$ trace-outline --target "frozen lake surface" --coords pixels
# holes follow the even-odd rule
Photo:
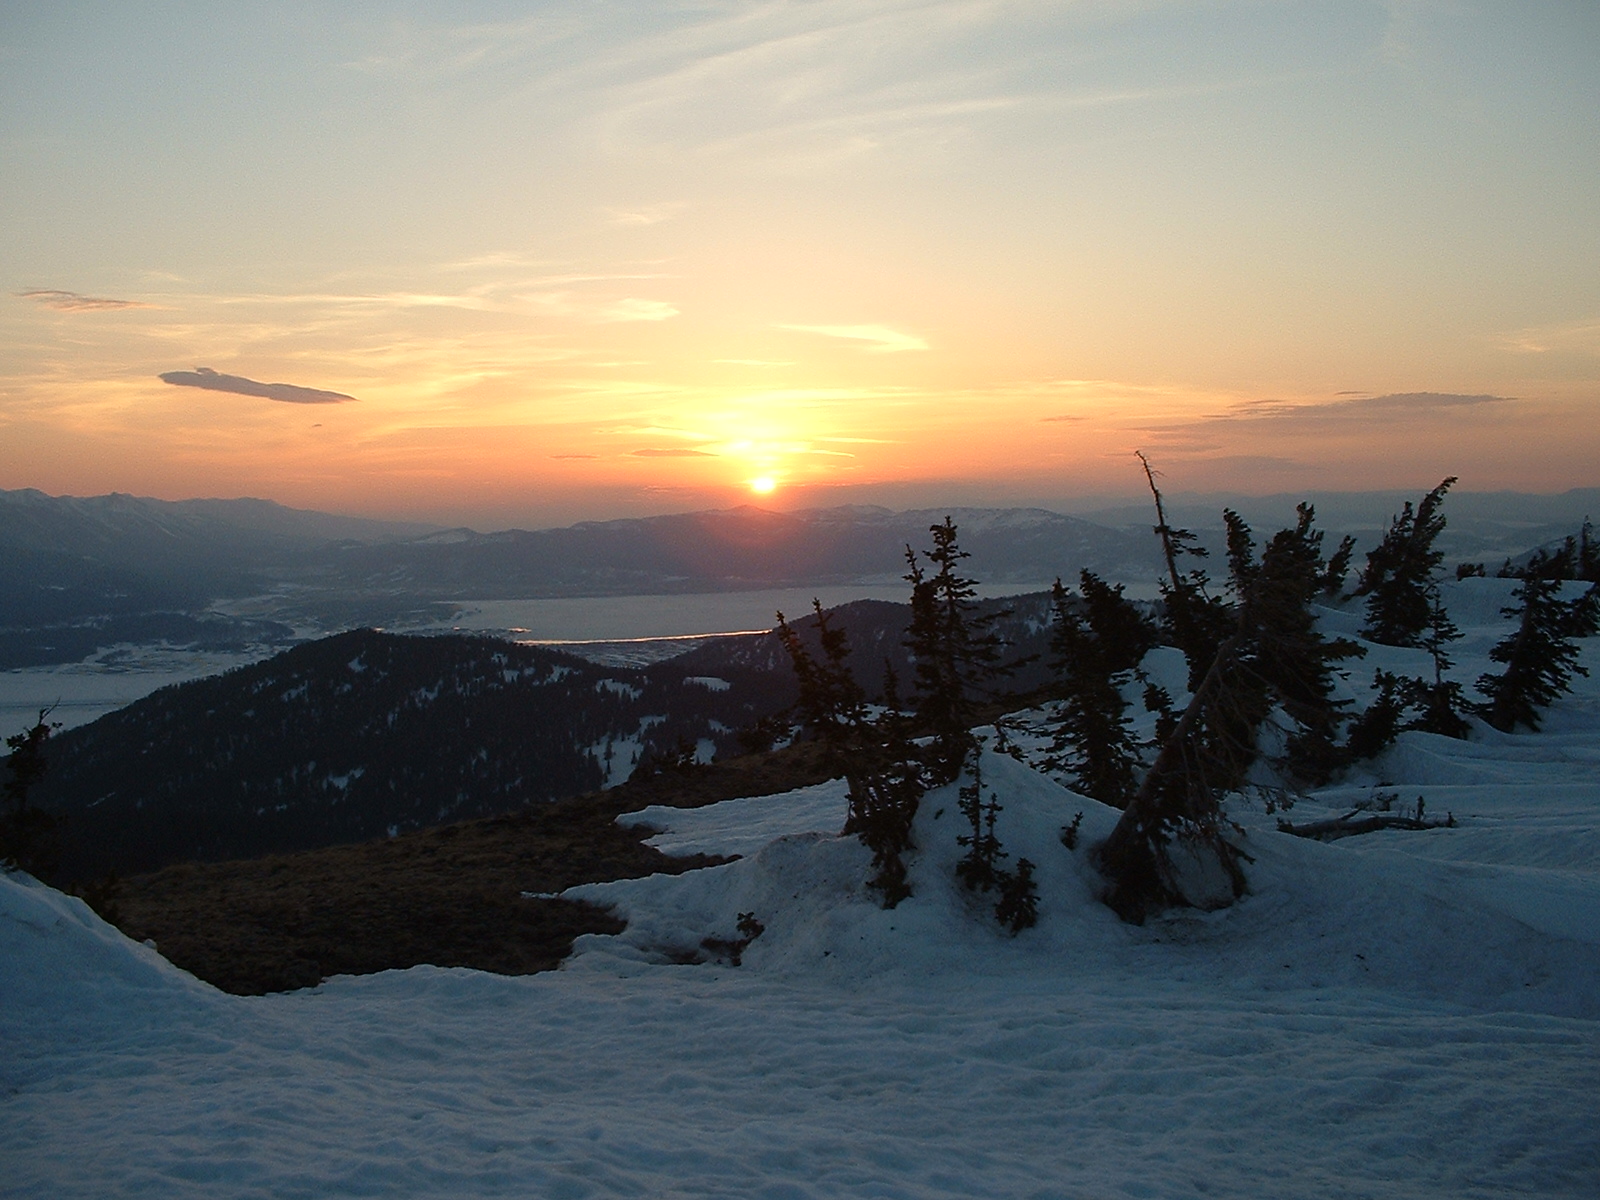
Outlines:
[[[398,628],[393,632],[484,633],[558,646],[614,666],[638,666],[693,649],[710,636],[769,630],[778,610],[793,620],[810,612],[813,596],[828,608],[860,599],[906,602],[907,587],[900,585],[861,585],[706,594],[480,601],[457,600],[457,615],[447,624]],[[267,645],[237,655],[156,645],[119,645],[77,663],[0,672],[0,730],[7,734],[26,728],[43,708],[56,705],[51,717],[65,728],[86,724],[170,684],[201,678],[267,658],[281,648]],[[1002,596],[1046,589],[1049,584],[978,587],[980,596]],[[310,636],[320,636],[340,631],[329,627]]]
[[[89,723],[166,686],[216,674],[266,658],[279,648],[264,646],[254,652],[234,654],[156,646],[122,646],[110,648],[79,663],[0,671],[0,731],[7,735],[32,725],[42,709],[51,708],[50,720],[69,728]]]
[[[792,621],[811,612],[813,597],[829,608],[864,598],[903,603],[909,598],[906,584],[849,585],[703,594],[486,601],[456,600],[459,612],[448,627],[462,631],[507,632],[521,640],[545,642],[595,642],[763,631],[773,628],[778,610]],[[1049,589],[1049,582],[1036,585],[1005,584],[976,588],[980,597],[1013,595]]]

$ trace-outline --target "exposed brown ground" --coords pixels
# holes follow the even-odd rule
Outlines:
[[[228,992],[255,994],[312,986],[330,975],[367,973],[422,964],[469,967],[506,974],[524,974],[555,967],[580,933],[617,933],[624,923],[600,908],[570,901],[523,898],[523,892],[549,893],[582,883],[682,871],[720,861],[702,856],[671,858],[641,843],[647,832],[619,828],[615,816],[654,804],[694,807],[740,796],[772,794],[823,780],[814,747],[802,746],[764,756],[752,756],[501,816],[434,828],[386,840],[252,860],[181,864],[122,882],[110,904],[100,905],[131,938],[153,940],[166,959]]]

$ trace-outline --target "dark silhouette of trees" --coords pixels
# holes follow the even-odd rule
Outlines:
[[[992,790],[985,801],[981,764],[981,751],[975,747],[971,756],[970,781],[958,790],[958,807],[969,823],[971,834],[959,835],[956,842],[968,851],[956,866],[957,876],[970,891],[998,892],[998,899],[994,911],[997,920],[1014,934],[1036,924],[1038,896],[1033,874],[1036,865],[1026,858],[1020,858],[1014,871],[1001,865],[1008,858],[994,829],[1002,806]]]
[[[1579,580],[1600,584],[1600,544],[1596,543],[1592,524],[1586,516],[1577,536],[1568,536],[1556,550],[1537,549],[1522,566],[1513,566],[1509,558],[1497,574],[1503,578],[1538,578],[1558,581]]]
[[[1070,773],[1077,790],[1112,807],[1125,808],[1137,790],[1138,742],[1130,727],[1122,689],[1133,679],[1136,668],[1155,641],[1152,623],[1124,598],[1122,585],[1110,586],[1087,569],[1080,572],[1080,595],[1074,598],[1057,579],[1052,592],[1054,619],[1052,654],[1062,698],[1058,710],[1052,751]]]
[[[934,548],[924,554],[933,573],[924,570],[911,546],[906,548],[912,612],[906,641],[914,661],[916,698],[915,717],[919,727],[932,734],[934,741],[927,759],[931,784],[938,785],[956,780],[975,742],[970,731],[976,720],[976,700],[1009,671],[1001,661],[1001,641],[991,626],[1003,613],[980,614],[975,603],[975,582],[961,574],[959,567],[968,554],[959,548],[956,526],[948,516],[942,524],[930,526]]]
[[[899,711],[897,683],[891,670],[887,674],[888,712],[878,722],[869,721],[864,693],[848,666],[849,646],[844,630],[832,626],[819,601],[813,601],[822,657],[814,657],[780,611],[777,634],[790,658],[800,687],[796,710],[805,728],[822,744],[826,767],[846,778],[849,810],[844,833],[857,835],[872,852],[875,874],[869,883],[881,893],[886,908],[892,908],[911,894],[903,855],[912,848],[912,825],[925,788],[920,761],[908,734],[907,721]]]
[[[0,792],[4,800],[4,809],[0,813],[0,868],[6,871],[23,870],[37,877],[52,874],[59,859],[54,839],[57,823],[55,816],[29,803],[29,793],[43,777],[47,769],[46,746],[58,724],[48,720],[53,707],[41,709],[33,726],[21,733],[8,736],[5,741],[10,752],[5,761],[6,777]]]
[[[1490,659],[1505,666],[1501,675],[1481,675],[1475,686],[1488,700],[1478,710],[1489,724],[1508,733],[1520,725],[1536,731],[1540,725],[1539,711],[1570,689],[1572,674],[1587,676],[1588,670],[1579,663],[1575,638],[1593,635],[1600,624],[1600,598],[1595,587],[1571,602],[1560,598],[1561,580],[1532,577],[1524,579],[1512,595],[1520,603],[1502,610],[1502,615],[1517,618],[1517,629],[1490,650]]]
[[[1156,472],[1142,452],[1137,452],[1155,502],[1157,521],[1154,531],[1160,539],[1167,573],[1160,586],[1164,622],[1174,645],[1184,653],[1189,672],[1188,687],[1192,693],[1199,685],[1220,647],[1229,635],[1231,620],[1225,604],[1208,593],[1209,580],[1203,567],[1195,566],[1185,572],[1179,562],[1184,556],[1203,560],[1209,554],[1191,531],[1171,526],[1167,519],[1163,498],[1156,483]]]
[[[1403,692],[1408,703],[1419,712],[1405,727],[1460,739],[1468,737],[1470,728],[1462,714],[1468,707],[1461,684],[1445,678],[1445,672],[1454,665],[1445,648],[1462,636],[1444,608],[1438,588],[1435,583],[1428,590],[1429,624],[1420,639],[1420,645],[1430,653],[1433,666],[1433,680],[1412,679],[1405,682]]]
[[[1296,773],[1315,779],[1339,760],[1334,740],[1344,716],[1331,694],[1335,663],[1360,653],[1352,642],[1325,640],[1316,630],[1310,603],[1322,589],[1326,572],[1311,506],[1300,505],[1296,525],[1273,536],[1257,559],[1249,528],[1237,514],[1227,513],[1232,625],[1109,839],[1098,848],[1097,862],[1110,883],[1104,900],[1127,921],[1142,922],[1150,912],[1176,905],[1218,906],[1241,894],[1245,885],[1240,852],[1228,839],[1221,798],[1245,783],[1249,770],[1260,757],[1259,730],[1276,707],[1295,725],[1287,740],[1286,767]]]
[[[1417,646],[1430,621],[1429,591],[1444,553],[1433,546],[1446,523],[1440,509],[1445,495],[1457,479],[1452,475],[1427,494],[1414,509],[1408,500],[1378,546],[1367,555],[1367,565],[1355,594],[1367,597],[1367,618],[1362,635],[1382,644],[1408,647]]]

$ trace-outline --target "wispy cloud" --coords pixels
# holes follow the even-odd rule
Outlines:
[[[574,37],[584,26],[579,18],[555,12],[507,21],[425,27],[407,21],[388,26],[382,44],[361,57],[341,65],[369,76],[395,76],[448,77],[517,61]]]
[[[1514,352],[1526,354],[1542,354],[1563,352],[1590,355],[1600,355],[1600,316],[1551,325],[1525,328],[1503,336],[1500,340],[1504,347]]]
[[[781,324],[776,327],[786,330],[867,343],[867,350],[877,353],[886,353],[929,350],[929,345],[924,339],[880,325],[819,325]]]
[[[307,404],[340,403],[354,401],[355,397],[336,392],[283,383],[262,383],[243,377],[219,373],[210,368],[199,367],[192,371],[174,371],[161,374],[158,378],[169,384],[262,398],[286,403]]]
[[[90,296],[70,291],[54,289],[31,289],[16,293],[19,297],[31,300],[45,307],[66,312],[82,312],[153,308],[157,306],[141,302],[111,298]]]
[[[679,214],[686,206],[680,202],[627,207],[607,207],[601,210],[608,224],[619,226],[651,226],[670,220]]]
[[[666,447],[649,447],[632,451],[632,456],[650,458],[687,457],[717,457],[714,453],[688,448]]]
[[[1452,410],[1510,403],[1514,398],[1483,394],[1467,394],[1414,392],[1342,398],[1330,401],[1305,403],[1267,401],[1241,405],[1208,419],[1215,421],[1288,421],[1362,419],[1382,414],[1397,416],[1433,414]]]
[[[599,143],[611,155],[690,156],[760,166],[785,174],[807,174],[872,157],[944,158],[998,127],[1079,111],[1185,103],[1195,96],[1259,87],[1285,78],[1248,44],[1220,57],[1198,56],[1152,82],[1144,62],[1128,58],[1114,30],[1161,19],[1168,0],[1065,4],[1048,0],[816,0],[806,4],[774,3],[683,7],[626,40],[618,39],[540,77],[540,88],[593,91],[599,103],[594,122]]]

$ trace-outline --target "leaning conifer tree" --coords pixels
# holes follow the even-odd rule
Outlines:
[[[1316,771],[1320,744],[1330,743],[1342,717],[1330,694],[1335,663],[1360,651],[1352,642],[1324,640],[1317,631],[1309,606],[1325,572],[1311,506],[1301,505],[1296,526],[1272,537],[1257,561],[1246,524],[1235,514],[1228,514],[1233,624],[1110,838],[1097,849],[1097,861],[1109,884],[1104,900],[1126,920],[1137,923],[1161,908],[1186,905],[1218,906],[1242,894],[1245,885],[1240,853],[1227,839],[1222,797],[1241,786],[1260,755],[1257,732],[1273,708],[1280,707],[1296,724],[1303,770]],[[1297,751],[1290,737],[1291,761]]]
[[[1204,559],[1210,555],[1192,531],[1171,526],[1167,518],[1164,499],[1156,482],[1157,473],[1142,452],[1136,452],[1154,499],[1157,515],[1154,530],[1161,542],[1167,577],[1159,583],[1164,622],[1174,645],[1184,653],[1188,668],[1188,686],[1191,692],[1198,686],[1220,646],[1229,637],[1231,618],[1226,605],[1208,592],[1209,579],[1203,567],[1196,565],[1185,572],[1180,561],[1185,558]]]
[[[1355,595],[1367,597],[1367,616],[1362,635],[1382,644],[1406,647],[1417,646],[1430,624],[1429,592],[1444,554],[1433,545],[1447,523],[1440,510],[1446,494],[1457,478],[1451,475],[1429,492],[1414,509],[1408,500],[1377,547],[1370,554]]]

